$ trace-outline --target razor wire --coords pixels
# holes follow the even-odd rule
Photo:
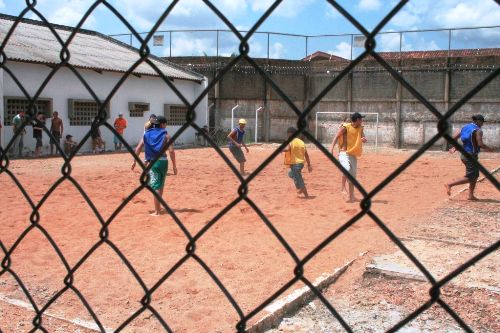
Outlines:
[[[74,291],[102,333],[106,331],[98,315],[73,282],[75,273],[101,246],[108,245],[126,266],[144,292],[140,307],[114,331],[119,332],[128,327],[131,322],[145,311],[149,311],[167,332],[172,332],[167,319],[162,317],[152,304],[152,297],[167,279],[190,259],[196,261],[225,296],[240,319],[235,328],[238,333],[246,331],[248,322],[267,306],[300,281],[309,287],[348,333],[354,331],[341,315],[304,274],[308,262],[364,216],[369,216],[418,269],[432,286],[429,290],[429,299],[413,312],[390,328],[388,332],[397,331],[416,318],[425,310],[436,304],[446,311],[465,331],[472,332],[471,328],[441,296],[441,288],[485,257],[499,248],[500,241],[495,242],[438,281],[381,219],[371,209],[371,200],[442,137],[476,165],[489,181],[499,190],[500,185],[496,178],[482,165],[466,152],[459,143],[450,136],[448,119],[484,87],[500,74],[500,68],[493,71],[457,102],[442,114],[392,66],[377,53],[375,38],[382,29],[410,0],[400,0],[372,31],[368,30],[335,0],[326,0],[329,4],[354,26],[366,39],[364,51],[344,67],[308,106],[301,111],[272,78],[268,71],[249,56],[249,40],[280,4],[282,0],[275,1],[244,36],[221,11],[208,0],[203,0],[204,4],[223,22],[239,41],[239,54],[221,68],[215,77],[193,103],[189,102],[149,58],[151,54],[148,44],[159,27],[179,2],[175,0],[166,8],[149,33],[144,39],[109,2],[104,0],[95,1],[86,12],[65,42],[36,6],[37,0],[26,0],[26,7],[17,17],[0,46],[0,66],[12,79],[29,102],[27,114],[20,128],[4,149],[0,148],[0,174],[6,174],[17,186],[32,210],[29,220],[31,224],[19,236],[9,249],[0,241],[2,255],[0,275],[9,274],[15,279],[35,312],[31,332],[48,330],[43,326],[42,317],[49,307],[68,291]],[[134,70],[142,63],[147,63],[169,87],[188,109],[185,122],[162,150],[167,150],[180,135],[189,128],[193,128],[202,135],[239,180],[238,196],[195,234],[191,234],[169,205],[148,185],[150,168],[155,161],[146,166],[132,148],[106,120],[106,106]],[[356,68],[361,61],[369,56],[373,57],[384,69],[436,117],[438,132],[400,166],[369,192],[341,166],[339,162],[307,129],[307,117],[327,93]],[[304,257],[300,258],[268,218],[250,197],[248,191],[249,185],[282,151],[292,140],[302,134],[311,141],[356,188],[362,195],[359,212],[326,238]],[[244,59],[273,89],[297,116],[297,131],[279,147],[246,178],[242,176],[214,140],[195,123],[196,113],[195,109],[219,80]],[[34,202],[10,168],[10,159],[7,153],[21,132],[35,116],[36,103],[41,93],[55,74],[63,67],[67,68],[76,76],[99,106],[99,113],[92,123],[91,128],[73,151],[67,155],[58,143],[57,149],[64,161],[61,171],[62,176],[51,186],[38,203]],[[244,313],[240,306],[221,280],[196,252],[197,242],[230,210],[241,202],[247,202],[294,261],[293,277],[264,301],[248,313]],[[109,238],[109,227],[117,215],[129,204],[133,197],[143,190],[149,191],[156,197],[184,234],[187,241],[185,255],[166,272],[150,289],[126,256]],[[104,101],[100,100],[92,88],[70,62],[71,54],[68,47],[85,22],[98,6],[105,6],[126,26],[141,45],[137,52],[140,58],[126,71]],[[140,179],[140,184],[114,211],[108,219],[104,219],[90,198],[72,175],[72,160],[91,135],[91,131],[102,126],[107,128],[119,139],[143,170]],[[72,183],[87,203],[100,224],[99,239],[78,261],[74,266],[70,265],[55,241],[40,222],[40,209],[57,187],[66,180]],[[55,65],[34,95],[30,95],[13,72],[9,68],[9,60],[5,52],[5,48],[18,25],[29,12],[37,16],[52,33],[61,46],[60,63]],[[57,254],[67,273],[64,279],[64,287],[49,299],[47,303],[39,307],[23,281],[12,267],[12,256],[19,244],[34,229],[40,230]],[[44,124],[43,131],[53,140],[53,135]]]

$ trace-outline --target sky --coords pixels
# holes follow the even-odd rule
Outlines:
[[[260,33],[253,36],[249,42],[251,56],[291,59],[300,59],[318,50],[349,59],[362,52],[362,48],[351,45],[354,37],[345,34],[359,34],[358,30],[325,0],[284,0],[257,31],[307,35],[342,35],[330,37],[313,37],[307,38]],[[382,30],[389,33],[377,36],[377,51],[439,50],[448,48],[450,32],[446,31],[430,32],[406,32],[401,34],[396,32],[423,29],[441,29],[500,25],[500,5],[492,0],[410,0],[403,8]],[[217,32],[175,32],[171,34],[157,32],[164,37],[164,46],[150,46],[153,53],[160,56],[227,55],[238,53],[238,40],[229,32],[220,32],[217,39]],[[161,25],[159,30],[229,29],[202,0],[180,0]],[[138,32],[149,32],[165,9],[171,4],[173,0],[107,0]],[[213,4],[231,21],[238,30],[247,30],[251,28],[275,0],[212,0]],[[95,0],[37,0],[36,9],[52,23],[75,26]],[[338,0],[339,4],[343,7],[368,30],[372,30],[399,1],[393,0]],[[451,31],[451,49],[471,48],[500,47],[500,28]],[[84,28],[98,31],[105,34],[131,34],[128,29],[108,8],[100,4],[84,24]],[[0,0],[0,12],[17,16],[27,6],[24,0]],[[126,43],[131,43],[130,36],[114,37]],[[39,19],[36,14],[30,11],[24,17]],[[139,42],[132,38],[132,45],[137,47]]]

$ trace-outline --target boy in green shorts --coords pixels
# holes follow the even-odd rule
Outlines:
[[[144,145],[145,151],[145,160],[147,164],[159,157],[150,169],[149,177],[150,176],[149,186],[162,198],[168,167],[168,162],[166,152],[160,153],[167,143],[171,140],[166,130],[166,126],[167,122],[166,118],[162,116],[158,116],[155,120],[153,120],[150,128],[145,131],[143,138],[136,148],[136,153],[139,154]],[[154,195],[154,212],[150,215],[155,216],[159,216],[162,212],[160,201]],[[170,145],[169,150],[175,170],[175,158],[173,152],[173,145]],[[132,170],[134,169],[136,162],[135,159],[132,166]]]
[[[290,143],[284,150],[285,154],[285,165],[290,165],[290,170],[288,176],[293,179],[298,194],[304,194],[305,198],[310,198],[302,176],[302,170],[304,166],[304,161],[308,162],[307,163],[308,171],[311,172],[312,168],[309,156],[306,149],[305,144],[301,139],[295,137]],[[287,130],[287,134],[289,138],[297,131],[294,127],[289,127]]]

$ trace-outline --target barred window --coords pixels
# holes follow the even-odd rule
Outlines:
[[[98,103],[94,100],[82,100],[68,99],[68,115],[70,122],[70,126],[90,126],[95,117],[98,113],[99,107]],[[106,113],[106,118],[109,118],[109,105],[106,105],[105,109]]]
[[[135,102],[129,102],[129,113],[130,117],[141,117],[141,119],[144,115],[144,112],[146,112],[150,110],[150,105],[149,103]]]
[[[187,107],[183,105],[170,105],[166,104],[165,106],[164,104],[164,115],[167,120],[167,125],[172,126],[182,126],[186,121],[186,115],[188,111]]]
[[[9,97],[5,96],[4,99],[4,125],[8,126],[12,124],[12,119],[21,111],[28,112],[29,100],[25,98],[21,97]],[[50,118],[52,115],[52,99],[48,98],[39,98],[35,104],[35,110],[44,114],[46,118]]]

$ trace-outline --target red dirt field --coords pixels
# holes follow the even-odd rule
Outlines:
[[[170,268],[186,255],[187,237],[169,215],[154,217],[147,212],[153,208],[152,195],[144,189],[114,218],[109,227],[109,243],[101,243],[75,272],[73,285],[86,300],[106,329],[114,330],[140,308],[144,290],[112,247],[119,248],[148,288],[152,288]],[[218,276],[245,316],[293,278],[295,263],[285,249],[249,205],[242,201],[228,212],[197,241],[195,254]],[[340,192],[340,172],[316,149],[309,149],[314,171],[303,173],[312,199],[297,198],[292,180],[287,177],[282,155],[278,157],[250,183],[248,197],[259,207],[301,259],[359,211],[359,203],[345,203]],[[189,258],[152,294],[151,305],[174,332],[234,332],[240,316],[197,260]],[[164,198],[191,235],[195,235],[228,204],[237,198],[238,180],[212,148],[177,150],[178,175],[168,175]],[[442,183],[464,175],[464,169],[458,156],[442,152],[430,152],[425,154],[375,197],[371,210],[398,235],[411,228],[418,221],[447,199]],[[72,183],[66,180],[58,186],[39,210],[39,223],[57,244],[71,268],[99,241],[100,225],[96,216]],[[77,156],[72,163],[72,177],[82,186],[105,221],[139,184],[140,171],[130,171],[132,159],[128,154],[107,154],[92,156]],[[27,233],[12,254],[10,267],[25,284],[38,307],[42,308],[64,285],[66,269],[43,233],[35,227]],[[369,217],[363,217],[305,265],[305,276],[312,281],[323,272],[329,272],[366,251],[372,256],[390,249],[392,242]],[[0,176],[0,242],[9,250],[30,223],[31,208],[9,176],[4,171]],[[12,160],[9,169],[19,180],[35,204],[61,176],[62,158]],[[29,332],[33,327],[34,311],[18,306],[28,300],[11,274],[5,271],[0,277],[0,331],[5,332]],[[48,309],[49,316],[43,316],[42,326],[50,332],[92,332],[68,321],[93,322],[91,316],[74,291],[69,288]],[[359,160],[358,179],[370,191],[410,156],[413,152],[381,149],[378,153],[366,152]],[[147,310],[129,323],[124,332],[163,332],[163,327],[151,311]],[[246,170],[253,171],[273,150],[274,145],[251,146]],[[500,200],[499,192],[486,180],[478,185],[476,194],[481,199]],[[493,153],[482,153],[480,161],[490,170],[499,166],[500,157]],[[465,207],[476,203],[466,201],[466,192],[454,197]],[[260,318],[258,313],[247,323],[247,327]],[[287,293],[304,285],[297,283]]]

